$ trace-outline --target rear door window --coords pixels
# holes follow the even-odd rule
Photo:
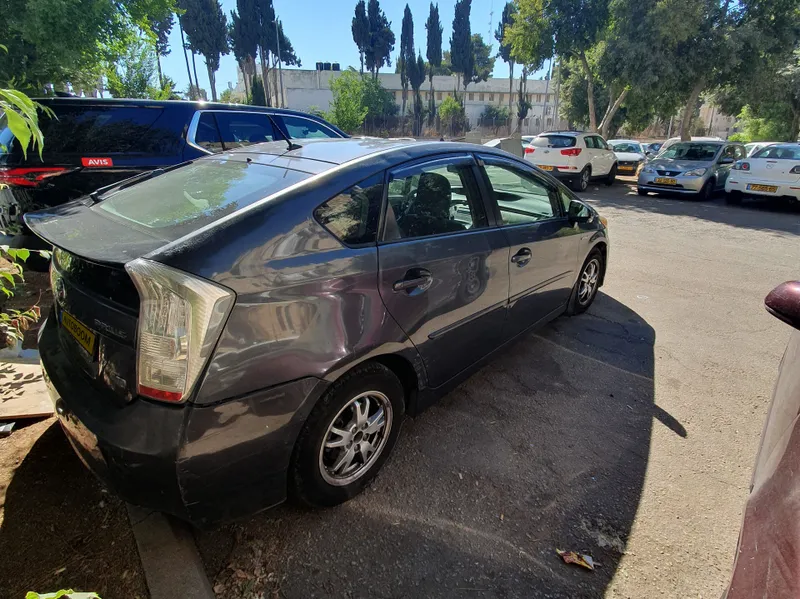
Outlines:
[[[281,118],[290,137],[295,139],[316,138],[340,138],[341,136],[331,129],[322,124],[308,118],[284,115],[276,115],[276,118]]]
[[[264,142],[273,141],[275,137],[272,123],[266,113],[249,113],[234,111],[216,111],[212,113],[217,125],[221,139],[220,143],[222,151]]]
[[[189,164],[116,192],[92,208],[166,239],[175,239],[247,206],[308,177],[308,173],[243,161],[217,159],[209,157]]]
[[[348,245],[375,244],[383,195],[383,172],[369,178],[338,194],[317,208],[314,213],[315,218],[339,240]]]

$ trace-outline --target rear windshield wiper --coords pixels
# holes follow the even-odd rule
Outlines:
[[[150,171],[146,171],[133,176],[113,184],[100,188],[89,194],[90,198],[96,203],[104,199],[111,194],[120,191],[140,182],[156,177],[175,169],[192,163],[194,161],[189,161],[165,168],[158,168]]]

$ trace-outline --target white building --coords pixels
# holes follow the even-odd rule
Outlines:
[[[273,103],[292,109],[304,111],[314,108],[327,111],[333,98],[329,83],[332,79],[341,75],[342,71],[326,71],[283,68],[283,102],[274,102],[276,90],[272,90]],[[486,106],[508,107],[511,99],[511,116],[515,117],[519,78],[513,80],[513,92],[509,94],[509,78],[491,78],[484,82],[469,84],[465,93],[462,87],[457,94],[464,99],[465,113],[472,126],[476,126]],[[527,80],[527,95],[531,106],[522,128],[522,134],[534,134],[546,129],[562,129],[567,127],[567,122],[554,120],[557,105],[556,88],[547,80]],[[435,100],[437,106],[447,97],[453,95],[456,84],[456,76],[433,76]],[[379,78],[384,88],[393,93],[397,106],[402,106],[402,90],[400,74],[379,73]],[[244,84],[240,70],[235,91],[244,97]],[[427,78],[421,90],[425,104],[429,101],[429,82]],[[414,95],[409,88],[406,111],[410,113]]]

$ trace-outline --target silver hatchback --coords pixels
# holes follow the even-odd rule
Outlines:
[[[639,195],[646,195],[650,192],[687,194],[702,199],[708,199],[717,191],[723,189],[731,167],[735,161],[746,157],[746,150],[742,144],[722,141],[676,142],[665,149],[642,169],[638,178],[637,189]]]

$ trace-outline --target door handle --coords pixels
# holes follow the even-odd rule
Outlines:
[[[530,249],[526,248],[521,248],[516,254],[511,257],[511,262],[516,264],[520,267],[524,266],[530,262],[532,255]]]
[[[417,289],[421,292],[427,290],[431,285],[433,281],[432,273],[424,269],[415,269],[407,271],[403,279],[397,281],[392,285],[392,289],[396,292],[403,291],[410,291]]]

